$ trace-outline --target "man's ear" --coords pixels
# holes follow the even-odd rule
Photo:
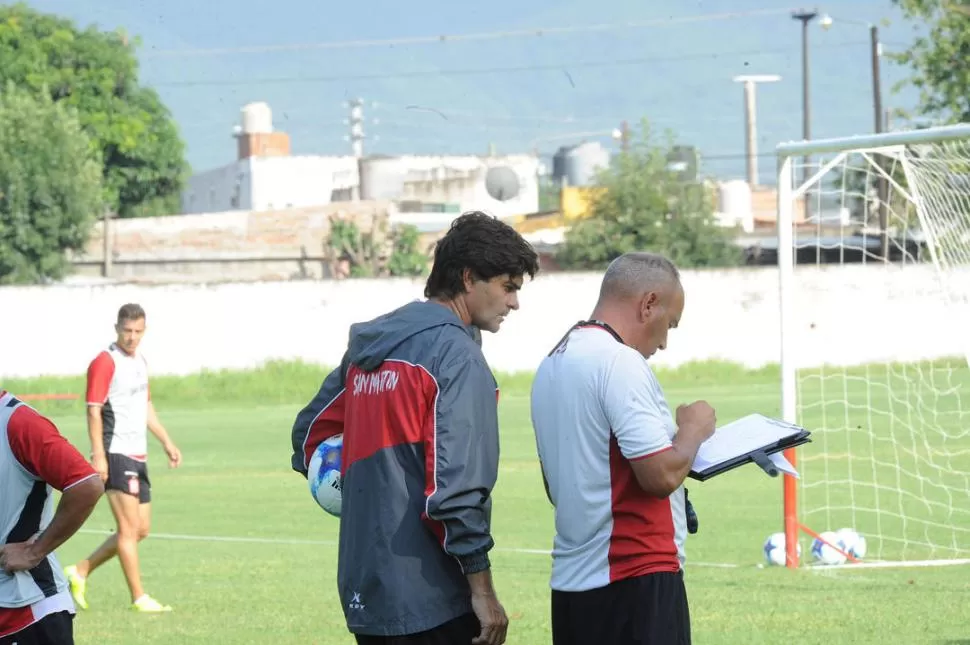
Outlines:
[[[642,319],[645,320],[653,314],[654,309],[658,306],[659,302],[658,296],[655,291],[651,291],[644,294],[641,300],[640,314]]]
[[[465,292],[469,292],[471,289],[475,281],[475,277],[472,272],[469,268],[465,268],[462,272],[462,280]]]

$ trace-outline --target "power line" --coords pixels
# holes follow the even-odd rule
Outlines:
[[[399,110],[421,112],[429,112],[441,116],[443,120],[451,122],[453,117],[468,119],[473,119],[478,122],[485,121],[501,121],[505,122],[524,121],[538,122],[539,124],[550,123],[571,124],[586,121],[597,121],[612,117],[537,115],[485,113],[455,109],[424,106],[416,104],[392,104],[381,102],[379,108],[394,108]],[[622,117],[615,117],[616,121]]]
[[[521,65],[517,66],[430,70],[418,70],[395,72],[364,74],[348,74],[313,76],[283,76],[248,79],[220,79],[165,81],[151,83],[157,87],[178,87],[252,85],[338,82],[345,81],[390,80],[425,77],[450,76],[460,76],[537,71],[561,71],[565,74],[567,69],[591,68],[636,65],[661,62],[676,62],[733,55],[756,56],[775,53],[787,53],[791,48],[761,49],[742,51],[720,51],[690,54],[595,61],[580,61],[551,64]],[[847,41],[827,44],[828,47],[856,46],[867,43],[860,41]]]
[[[655,19],[640,21],[586,25],[542,27],[466,34],[440,35],[323,42],[212,48],[159,49],[144,53],[141,57],[211,56],[229,54],[265,53],[273,52],[379,47],[474,41],[581,33],[600,32],[715,21],[760,16],[790,14],[793,8],[763,8],[752,10]]]

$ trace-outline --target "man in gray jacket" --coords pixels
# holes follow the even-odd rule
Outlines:
[[[306,477],[312,454],[323,440],[342,433],[342,500],[337,578],[339,592],[348,627],[360,644],[502,645],[509,621],[493,587],[488,553],[494,545],[490,529],[491,491],[497,479],[499,448],[497,409],[498,388],[480,347],[479,329],[495,333],[508,313],[518,307],[518,293],[526,274],[533,278],[538,270],[537,253],[514,229],[487,214],[472,212],[458,217],[437,245],[425,291],[426,301],[412,302],[371,321],[351,325],[349,345],[340,366],[328,375],[314,399],[298,414],[292,430],[292,468]]]

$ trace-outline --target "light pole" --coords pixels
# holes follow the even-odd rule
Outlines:
[[[740,75],[733,78],[734,82],[743,83],[744,89],[744,101],[745,117],[747,177],[750,188],[754,190],[758,184],[759,176],[757,162],[756,89],[756,84],[762,82],[766,83],[780,81],[781,77],[777,75]]]
[[[874,133],[881,133],[884,129],[884,118],[882,104],[881,77],[880,61],[882,50],[879,34],[878,25],[863,21],[841,19],[837,21],[868,27],[870,35],[870,57],[872,80],[872,94],[874,117]],[[820,18],[819,23],[823,29],[828,30],[837,22],[830,14],[823,14]]]
[[[874,133],[883,133],[885,123],[882,102],[881,77],[881,68],[880,61],[882,50],[879,34],[878,25],[870,22],[839,18],[840,22],[868,27],[870,35],[870,57],[872,84],[872,97],[874,121]],[[888,260],[889,254],[888,219],[888,185],[885,179],[880,173],[877,179],[877,192],[879,207],[878,219],[879,221],[881,256],[884,260]],[[830,14],[824,14],[819,21],[822,29],[829,30],[836,21]],[[880,158],[876,156],[876,161],[882,169]]]
[[[803,117],[803,140],[810,140],[811,136],[810,85],[809,47],[808,43],[809,31],[808,27],[809,23],[818,16],[818,11],[801,9],[792,12],[792,19],[800,21],[802,25],[802,69]],[[804,156],[803,161],[802,182],[806,184],[810,176],[809,172],[810,156]],[[809,218],[810,205],[809,192],[806,190],[804,202],[805,218]]]

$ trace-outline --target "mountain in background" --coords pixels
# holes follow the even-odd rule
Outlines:
[[[194,172],[224,165],[236,158],[232,129],[245,102],[265,101],[273,108],[275,128],[290,133],[294,154],[349,154],[346,99],[356,97],[365,99],[366,154],[483,154],[492,146],[499,153],[533,151],[550,156],[559,146],[593,138],[612,146],[609,133],[624,120],[634,124],[644,117],[702,152],[702,173],[723,178],[744,177],[744,118],[741,87],[731,79],[741,73],[781,74],[782,82],[758,87],[759,181],[774,183],[773,147],[780,141],[802,138],[801,28],[790,16],[792,6],[775,0],[654,0],[649,4],[640,0],[492,0],[488,3],[376,0],[343,4],[306,0],[229,0],[103,3],[98,0],[32,0],[29,5],[104,29],[122,28],[143,40],[139,55],[144,83],[155,87],[178,121]],[[869,32],[863,22],[892,21],[880,34],[886,50],[901,50],[910,42],[914,26],[903,22],[888,0],[838,0],[818,9],[836,18],[831,30],[814,23],[810,30],[812,137],[871,133],[873,126]],[[455,35],[552,27],[582,27],[586,30],[530,36],[355,47],[319,47],[320,43],[414,38],[442,34]],[[890,88],[907,73],[885,59],[882,63],[884,106],[910,108],[916,101],[913,89],[895,95]],[[610,24],[652,21],[653,25],[615,28]],[[717,14],[742,14],[737,17],[703,18]],[[290,46],[275,50],[259,49],[267,45]]]

